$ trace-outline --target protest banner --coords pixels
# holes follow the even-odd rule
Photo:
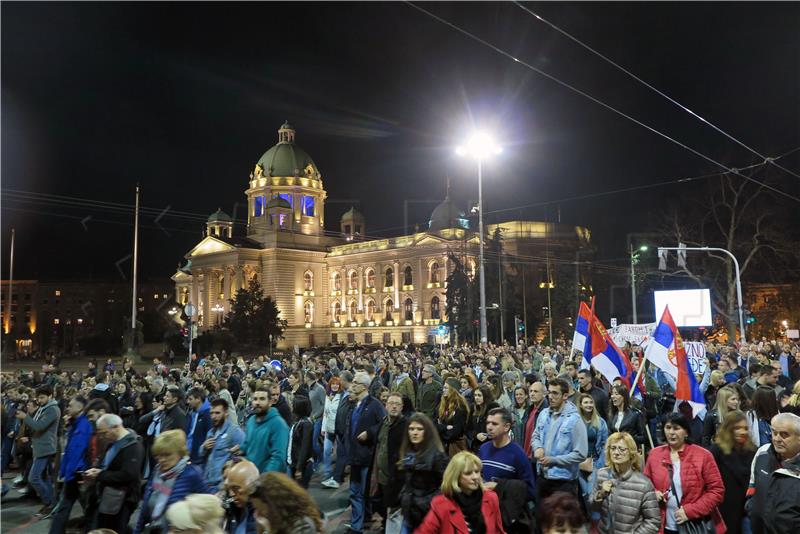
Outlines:
[[[700,375],[704,374],[707,366],[706,351],[705,344],[702,342],[684,342],[685,348],[688,359],[693,372]]]
[[[652,334],[657,324],[656,323],[636,324],[621,324],[608,329],[608,332],[617,346],[622,347],[627,342],[635,345],[644,346],[647,340]]]

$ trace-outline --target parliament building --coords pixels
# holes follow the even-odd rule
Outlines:
[[[274,300],[288,325],[277,345],[281,348],[321,346],[331,343],[390,344],[434,342],[438,326],[445,321],[446,279],[452,268],[450,254],[463,258],[471,277],[477,273],[478,237],[465,213],[447,196],[432,212],[427,229],[403,236],[369,239],[364,215],[352,208],[340,218],[338,232],[325,232],[325,192],[321,173],[315,162],[295,141],[295,130],[286,122],[278,129],[278,143],[261,155],[248,179],[246,235],[236,235],[232,218],[219,209],[208,218],[205,237],[185,255],[185,260],[173,276],[176,301],[183,305],[191,301],[197,313],[193,319],[202,331],[221,324],[237,289],[246,287],[250,279],[258,279],[266,294]],[[587,228],[555,223],[528,221],[509,221],[485,226],[489,237],[500,227],[506,251],[512,254],[543,254],[546,239],[552,254],[570,258],[590,247],[590,234]]]

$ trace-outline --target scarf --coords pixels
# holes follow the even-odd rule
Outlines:
[[[467,496],[464,492],[454,493],[454,500],[459,506],[464,516],[470,534],[486,534],[486,527],[482,513],[482,499],[483,495],[480,489]]]
[[[156,524],[161,522],[174,485],[178,477],[185,469],[189,463],[189,457],[185,456],[179,460],[177,464],[170,469],[162,473],[158,471],[153,475],[151,493],[148,502],[150,513],[150,523]],[[164,531],[168,530],[164,527]]]

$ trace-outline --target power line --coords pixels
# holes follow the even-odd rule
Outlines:
[[[731,168],[700,152],[658,130],[575,87],[540,69],[516,57],[502,49],[435,14],[406,0],[406,4],[475,41],[516,62],[567,89],[607,109],[652,132],[730,173],[734,174],[783,196],[796,201],[800,203],[800,197],[792,195],[772,186],[740,173],[737,168]]]
[[[645,86],[695,118],[701,121],[740,146],[748,150],[760,158],[766,163],[771,163],[776,167],[799,179],[800,175],[775,163],[773,158],[764,155],[737,139],[706,119],[674,99],[664,93],[652,85],[577,38],[567,32],[521,4],[520,2],[514,0],[514,4],[540,21],[602,59],[627,75]]]

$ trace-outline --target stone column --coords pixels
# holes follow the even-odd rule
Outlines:
[[[425,303],[423,300],[423,287],[427,286],[427,281],[425,278],[425,274],[423,268],[423,259],[419,257],[418,262],[418,272],[417,279],[415,285],[417,297],[417,302],[416,309],[422,312],[422,318],[426,317],[424,311],[425,309]]]
[[[242,266],[237,265],[234,269],[235,269],[235,276],[234,285],[235,283],[234,289],[237,291],[243,288],[243,271]]]
[[[224,268],[223,293],[223,300],[224,314],[227,315],[230,310],[230,306],[231,290],[230,267],[226,266]]]
[[[361,265],[357,268],[358,278],[358,311],[363,312],[364,307],[363,294],[365,285],[363,280],[364,274],[364,269]]]
[[[213,318],[214,312],[210,309],[213,305],[213,285],[212,283],[213,271],[205,271],[204,282],[204,292],[203,315],[203,326],[208,327],[213,325]]]
[[[401,278],[400,265],[396,260],[393,264],[394,274],[394,300],[393,298],[395,310],[400,310],[399,295],[399,290]]]
[[[200,274],[199,270],[195,270],[192,274],[191,290],[190,291],[189,300],[193,305],[195,309],[195,313],[192,318],[192,322],[196,322],[198,317],[199,311],[199,278]]]
[[[344,318],[343,323],[349,320],[349,310],[346,299],[347,293],[349,286],[349,281],[347,278],[347,268],[343,266],[340,271],[340,282],[341,294],[340,298],[342,311],[341,316]]]

